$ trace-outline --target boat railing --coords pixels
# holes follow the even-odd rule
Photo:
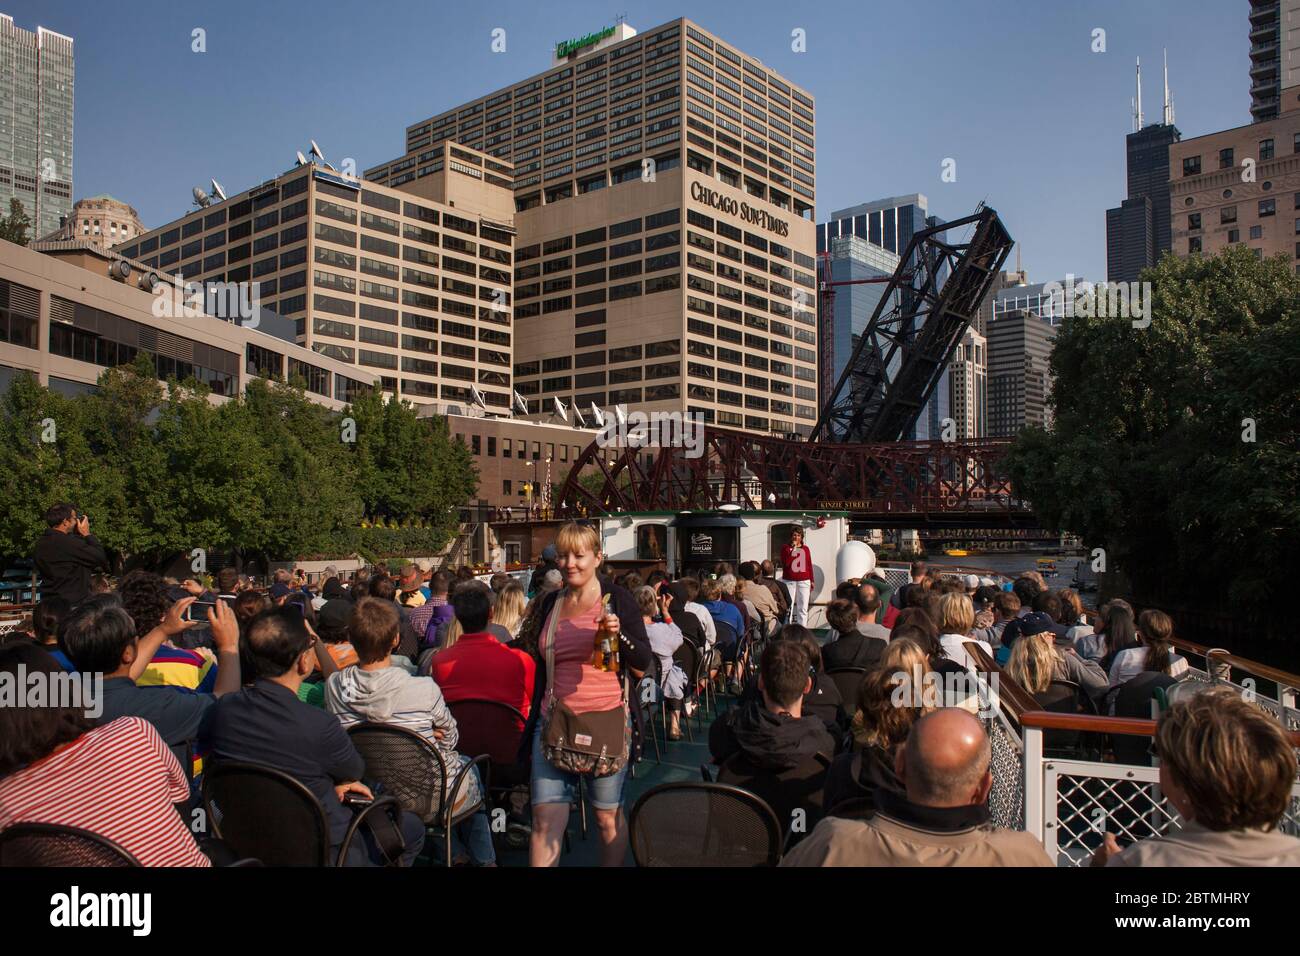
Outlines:
[[[1043,738],[1047,731],[1070,731],[1102,742],[1109,734],[1153,738],[1157,720],[1067,714],[1043,711],[1029,693],[1005,674],[977,643],[967,643],[965,647],[975,664],[987,710],[981,710],[991,737],[993,783],[989,803],[994,825],[1033,833],[1057,866],[1087,866],[1106,832],[1114,833],[1122,846],[1182,827],[1179,814],[1159,786],[1159,766],[1121,763],[1112,760],[1086,759],[1094,754],[1086,750],[1050,753]],[[1292,785],[1290,802],[1279,825],[1280,831],[1300,838],[1300,782]],[[1292,745],[1300,748],[1300,732],[1287,730]],[[1257,695],[1256,702],[1267,707],[1267,699]]]

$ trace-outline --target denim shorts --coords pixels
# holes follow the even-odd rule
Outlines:
[[[579,775],[558,770],[545,757],[542,745],[542,723],[539,719],[533,740],[532,752],[531,801],[533,805],[556,804],[575,804],[578,798]],[[615,810],[621,806],[624,783],[628,773],[628,766],[626,763],[618,773],[609,776],[597,778],[584,774],[587,800],[597,810]]]

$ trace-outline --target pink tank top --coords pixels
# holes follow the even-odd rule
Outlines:
[[[621,683],[617,672],[598,671],[590,665],[599,619],[605,611],[599,601],[590,612],[567,620],[559,620],[555,630],[554,668],[549,676],[550,686],[544,699],[548,711],[552,689],[556,700],[564,702],[574,713],[608,710],[618,706],[622,700]],[[553,613],[560,614],[562,597],[556,603]],[[548,649],[544,645],[541,650],[544,659]]]

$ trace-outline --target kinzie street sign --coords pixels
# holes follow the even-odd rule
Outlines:
[[[701,202],[724,214],[737,215],[745,222],[763,227],[780,236],[787,236],[789,232],[789,223],[763,210],[727,197],[695,180],[691,186],[691,199]]]
[[[556,45],[556,58],[564,58],[584,48],[595,44],[613,35],[615,31],[615,27],[608,27],[579,38],[562,41]]]

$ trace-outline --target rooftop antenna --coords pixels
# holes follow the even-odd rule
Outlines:
[[[1140,59],[1138,56],[1136,70],[1136,126],[1138,132],[1143,128],[1143,115],[1141,93],[1141,82]]]
[[[585,428],[587,427],[586,422],[577,403],[575,402],[573,409],[575,420],[581,427]]]
[[[488,410],[483,393],[475,386],[471,386],[471,396],[473,403],[485,412]]]
[[[567,422],[568,418],[566,406],[560,401],[558,397],[553,397],[553,414]]]
[[[1016,262],[1016,272],[1023,282],[1023,273],[1021,261],[1021,245],[1018,241],[1016,244],[1016,253],[1017,257]]]
[[[592,413],[598,427],[603,428],[605,423],[605,415],[597,406],[593,401],[591,404]]]
[[[211,199],[206,192],[197,186],[192,189],[192,193],[195,204],[202,208],[208,207],[211,203]]]
[[[516,407],[518,408],[521,414],[526,416],[528,414],[528,410],[526,402],[522,395],[518,391],[514,391],[513,395]]]
[[[307,159],[299,149],[296,153],[296,166],[304,166],[309,164]]]
[[[1172,125],[1174,121],[1174,116],[1173,105],[1170,93],[1168,77],[1167,56],[1167,49],[1164,53],[1163,77],[1164,79],[1164,100],[1163,121],[1165,125]]]
[[[221,201],[225,201],[227,196],[224,190],[221,186],[218,181],[212,178],[211,183],[213,194]]]

